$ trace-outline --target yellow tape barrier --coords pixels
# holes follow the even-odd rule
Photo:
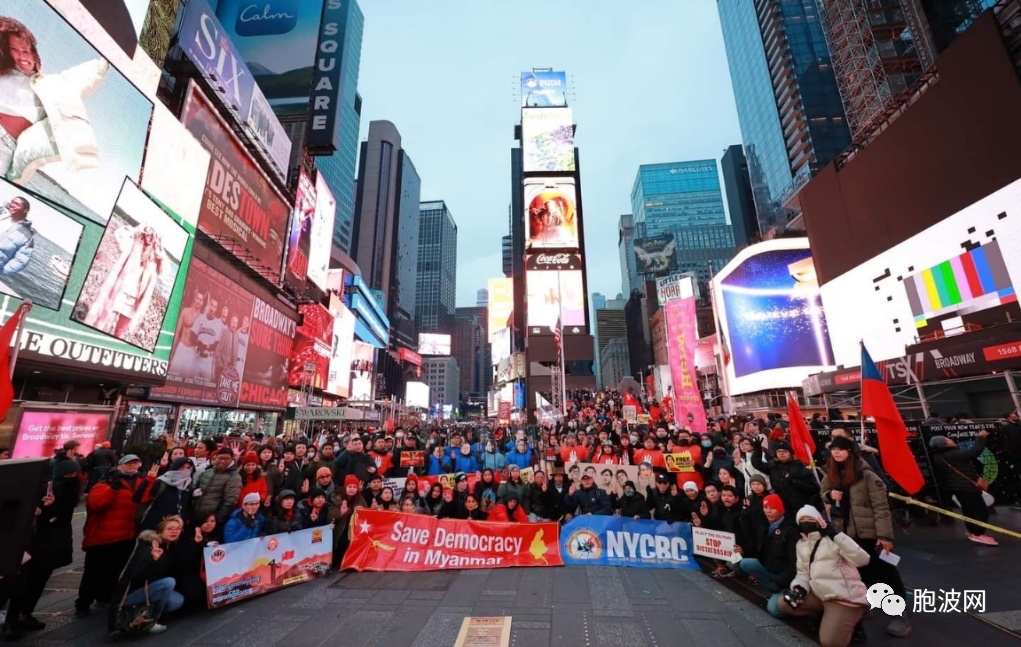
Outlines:
[[[889,497],[914,505],[963,521],[1015,538],[1021,539],[1021,533],[1002,528],[994,525],[976,520],[954,512],[949,511],[915,499],[894,493],[888,493]]]

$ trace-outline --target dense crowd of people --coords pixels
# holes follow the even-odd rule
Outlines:
[[[893,551],[894,535],[886,478],[874,456],[845,430],[835,429],[819,470],[795,458],[784,416],[719,418],[701,433],[657,415],[646,425],[627,424],[621,408],[634,394],[602,391],[573,393],[568,417],[554,426],[527,430],[459,424],[444,429],[314,430],[307,436],[284,440],[272,437],[211,438],[169,445],[163,456],[145,469],[139,455],[118,455],[105,443],[83,458],[72,441],[52,459],[52,486],[41,496],[32,549],[16,586],[8,586],[6,634],[14,637],[44,627],[32,614],[51,572],[73,561],[71,517],[85,487],[84,567],[74,615],[88,617],[96,603],[106,604],[111,631],[124,628],[124,609],[148,601],[156,622],[147,631],[163,632],[162,617],[181,609],[206,607],[202,549],[208,546],[325,525],[334,526],[334,568],[347,549],[349,520],[357,508],[393,510],[442,518],[511,522],[568,521],[578,515],[608,515],[686,523],[734,533],[739,561],[714,562],[713,577],[742,577],[771,594],[767,609],[775,615],[821,615],[820,642],[839,646],[863,635],[864,587],[882,581],[903,597],[904,585],[887,555]],[[976,514],[969,460],[981,451],[981,442],[961,451],[944,438],[933,443],[955,481],[952,488],[967,511]],[[900,616],[886,628],[894,636],[907,636],[912,626]],[[979,527],[968,527],[979,543],[995,544]],[[638,406],[660,413],[651,401]]]

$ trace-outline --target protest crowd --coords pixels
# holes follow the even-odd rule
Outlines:
[[[358,509],[391,510],[437,518],[511,523],[570,522],[575,516],[602,515],[678,523],[733,533],[737,559],[716,560],[708,567],[712,578],[743,578],[769,596],[768,611],[778,617],[811,615],[819,620],[819,640],[824,646],[863,641],[867,586],[882,581],[902,596],[906,595],[897,569],[887,557],[896,542],[886,476],[871,449],[843,429],[834,429],[828,444],[812,454],[792,444],[791,421],[781,413],[762,418],[736,415],[713,420],[705,431],[673,423],[666,403],[638,399],[632,392],[605,391],[569,393],[569,416],[537,431],[459,423],[443,428],[387,429],[312,429],[306,438],[222,437],[172,443],[161,459],[146,467],[139,455],[119,455],[105,443],[83,457],[71,441],[52,460],[52,487],[40,495],[32,550],[17,582],[4,582],[0,604],[7,606],[4,636],[13,640],[45,626],[32,615],[51,573],[73,561],[72,515],[82,498],[87,515],[81,545],[85,553],[84,570],[74,609],[77,618],[106,612],[111,632],[132,630],[130,609],[146,605],[148,633],[162,632],[175,614],[207,608],[203,549],[264,536],[326,526],[333,527],[333,568],[338,567],[349,544],[351,519]],[[966,451],[940,436],[930,444],[946,467],[940,475],[968,513],[979,516],[986,510],[972,482],[978,477],[970,461],[983,449],[986,432]],[[622,412],[628,404],[650,413],[649,424],[628,424]],[[893,636],[908,636],[912,626],[904,616],[893,618],[886,630]],[[996,543],[978,527],[968,527],[968,539],[988,545]]]

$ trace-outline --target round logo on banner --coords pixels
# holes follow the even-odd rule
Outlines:
[[[222,562],[225,558],[227,554],[224,548],[217,548],[211,553],[210,558],[214,564],[218,564]]]
[[[583,560],[591,560],[598,559],[602,556],[603,548],[601,542],[597,534],[588,529],[579,529],[570,535],[567,544],[567,550],[569,555],[572,559]]]
[[[275,551],[279,547],[279,542],[277,538],[272,537],[267,541],[267,545],[266,547],[269,552]]]

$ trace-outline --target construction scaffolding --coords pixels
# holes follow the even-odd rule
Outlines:
[[[921,74],[932,65],[934,58],[924,16],[914,0],[816,0],[828,46],[836,80],[853,142],[865,140],[896,98],[914,84]]]

